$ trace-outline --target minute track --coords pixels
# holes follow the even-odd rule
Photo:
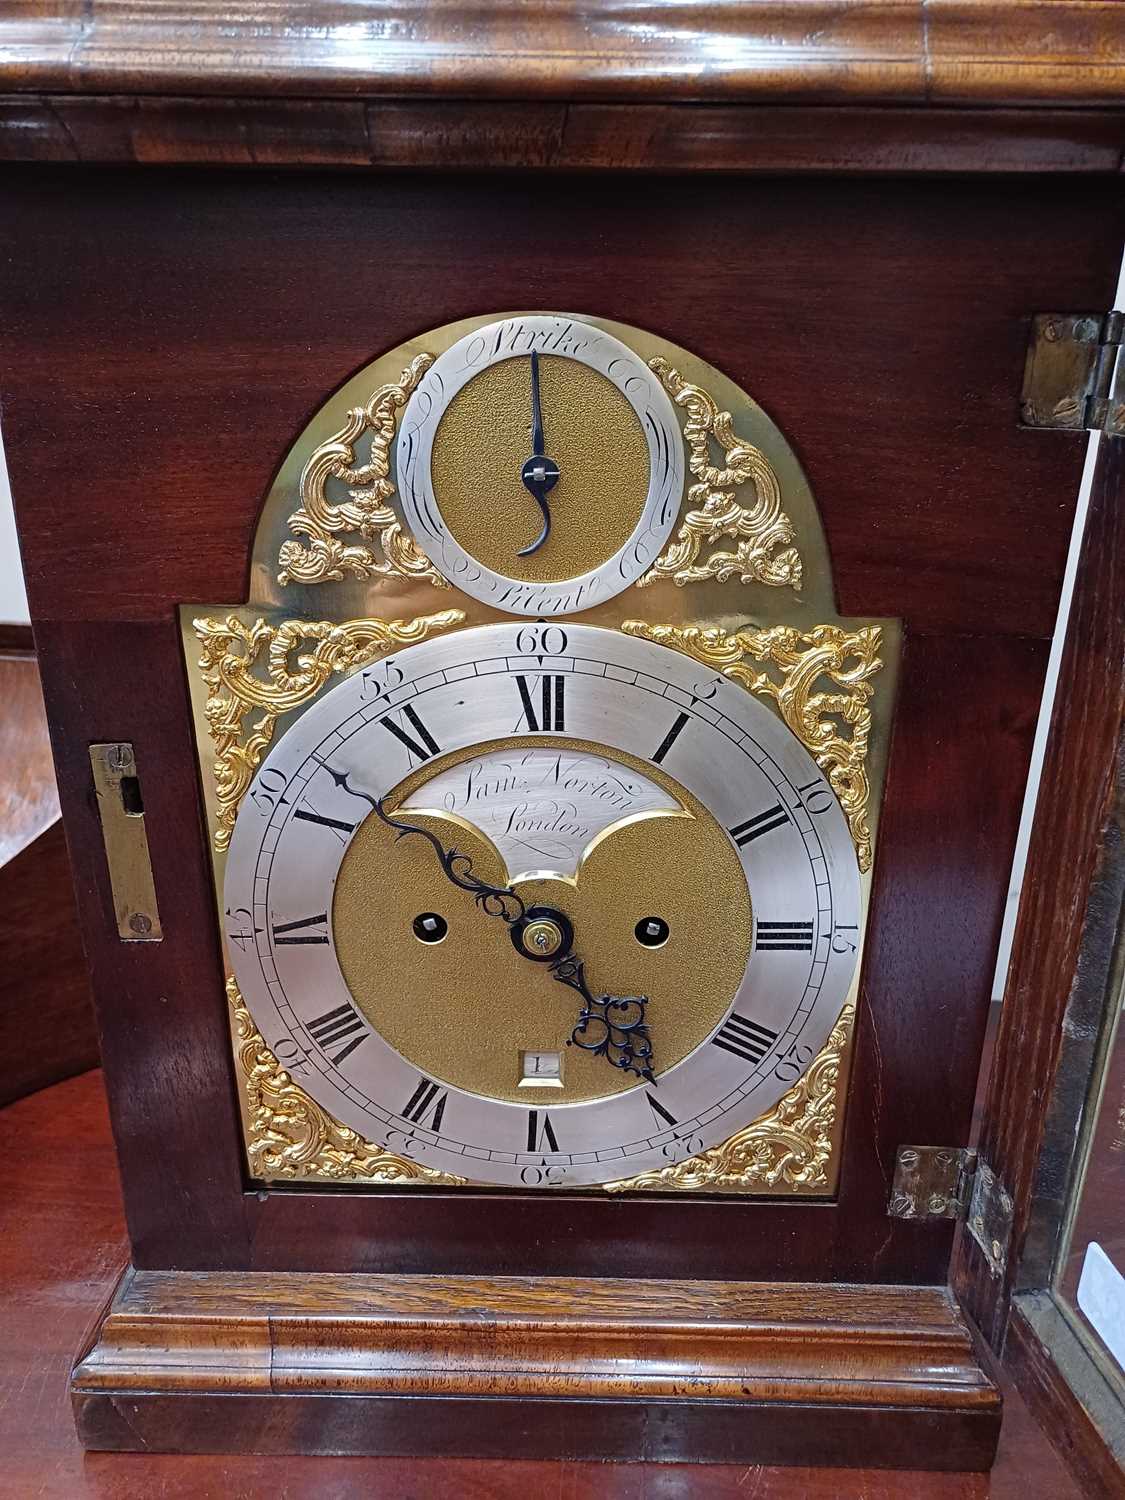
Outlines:
[[[774,1063],[797,1040],[815,1056],[846,997],[855,954],[830,951],[836,924],[853,939],[861,921],[854,853],[837,805],[814,817],[803,806],[797,790],[817,777],[817,769],[772,713],[735,686],[719,685],[707,700],[692,691],[701,682],[698,665],[668,649],[567,623],[567,651],[542,657],[513,649],[520,625],[483,627],[394,656],[404,681],[373,693],[392,673],[370,680],[365,697],[354,677],[323,697],[279,744],[265,766],[309,794],[322,815],[350,821],[356,804],[335,788],[322,763],[361,769],[364,785],[385,796],[411,771],[407,749],[377,725],[380,718],[410,702],[443,751],[419,775],[435,773],[464,747],[503,743],[520,708],[511,676],[521,672],[537,685],[543,672],[566,676],[566,734],[524,731],[523,743],[588,743],[659,765],[652,753],[681,714],[688,719],[668,760],[676,776],[730,830],[781,801],[793,820],[735,851],[749,880],[757,923],[811,923],[813,940],[808,948],[756,952],[719,1026],[734,1010],[778,1038],[756,1066],[717,1047],[701,1046],[658,1076],[660,1101],[681,1123],[665,1130],[644,1099],[644,1085],[583,1103],[541,1094],[565,1151],[548,1158],[563,1168],[562,1180],[533,1184],[522,1180],[527,1108],[466,1092],[430,1074],[447,1094],[440,1135],[414,1128],[410,1148],[419,1161],[496,1185],[591,1186],[668,1163],[688,1139],[716,1143],[769,1107],[784,1090]],[[259,927],[266,898],[273,913],[325,910],[312,891],[329,891],[344,848],[334,835],[295,845],[288,803],[253,821],[241,816],[230,858],[232,910],[249,906]],[[367,1040],[335,1069],[324,1056],[311,1056],[309,1091],[338,1118],[377,1142],[405,1128],[398,1110],[418,1084],[419,1068],[393,1051],[375,1029],[366,1031]],[[332,944],[285,947],[274,956],[259,938],[248,978],[238,978],[264,1037],[300,1037],[302,1026],[348,999]]]

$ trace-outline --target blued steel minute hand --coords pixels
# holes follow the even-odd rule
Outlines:
[[[521,469],[521,480],[540,508],[544,524],[539,535],[531,544],[517,552],[517,556],[528,556],[537,551],[546,541],[550,533],[551,519],[546,497],[560,477],[559,465],[546,455],[539,382],[539,357],[536,351],[531,354],[532,426],[532,456],[526,460]]]
[[[568,1043],[605,1058],[613,1066],[656,1084],[652,1068],[652,1046],[645,1020],[648,996],[595,996],[586,984],[583,962],[573,953],[573,927],[564,912],[545,906],[528,907],[511,886],[494,886],[473,874],[471,856],[446,846],[428,829],[387,813],[380,799],[350,786],[347,775],[320,761],[334,781],[347,794],[368,802],[379,818],[401,838],[414,835],[424,838],[433,848],[444,874],[455,886],[473,895],[476,904],[488,915],[497,916],[507,925],[515,948],[525,958],[545,964],[552,978],[578,992],[584,1004]],[[547,951],[536,951],[535,936],[553,928],[558,933],[558,943]]]

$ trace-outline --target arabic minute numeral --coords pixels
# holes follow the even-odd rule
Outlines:
[[[234,930],[232,926],[228,926],[227,933],[228,940],[237,946],[241,952],[247,952],[247,944],[252,944],[260,929],[254,926],[252,914],[248,908],[242,907],[234,909],[226,908],[225,915],[228,923],[237,925],[238,930]]]
[[[302,1078],[308,1071],[307,1054],[291,1036],[282,1036],[273,1043],[271,1049],[278,1060],[289,1073]]]
[[[385,660],[375,665],[364,669],[360,675],[361,679],[360,697],[364,699],[376,699],[387,696],[405,680],[405,674],[400,666],[393,660]]]
[[[788,1087],[795,1083],[807,1068],[813,1057],[813,1048],[807,1044],[794,1042],[780,1058],[774,1070],[774,1076]]]
[[[837,954],[853,954],[857,951],[858,939],[858,924],[836,924],[832,934],[831,951]]]
[[[268,767],[260,772],[249,792],[250,799],[259,812],[268,816],[279,803],[285,801],[284,794],[287,784],[287,777],[275,767]]]
[[[567,632],[557,625],[543,624],[522,626],[515,636],[515,648],[518,655],[537,657],[561,655],[566,652],[568,644]]]
[[[692,697],[699,701],[712,701],[725,680],[721,677],[717,676],[705,682],[696,682],[692,688]]]
[[[675,1164],[689,1159],[700,1154],[705,1148],[702,1136],[690,1132],[665,1143],[661,1146],[661,1153],[669,1162]]]
[[[825,813],[833,804],[835,798],[822,777],[818,777],[796,790],[801,797],[804,805],[811,814],[818,815]]]

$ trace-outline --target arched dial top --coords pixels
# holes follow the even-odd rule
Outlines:
[[[676,522],[684,490],[685,454],[680,423],[661,382],[640,356],[605,329],[562,315],[513,316],[472,330],[439,356],[413,392],[401,419],[397,450],[397,477],[403,515],[415,539],[444,577],[467,595],[513,615],[561,616],[592,607],[621,593],[656,561]]]
[[[264,762],[238,815],[226,873],[227,944],[238,983],[265,1041],[308,1093],[341,1121],[395,1153],[489,1186],[590,1187],[684,1159],[720,1142],[773,1106],[819,1052],[846,999],[859,947],[859,875],[846,820],[814,762],[771,710],[679,652],[587,626],[517,622],[462,631],[376,663],[338,685],[304,715]],[[447,880],[427,840],[395,837],[372,812],[371,798],[467,854],[477,876],[564,913],[595,995],[645,995],[655,1076],[649,1083],[571,1045],[580,999],[516,950],[506,930]]]

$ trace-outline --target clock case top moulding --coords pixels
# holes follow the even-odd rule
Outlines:
[[[796,457],[777,427],[750,396],[699,357],[643,330],[575,313],[623,341],[659,375],[683,427],[687,473],[679,518],[663,551],[636,584],[594,608],[568,618],[645,637],[696,657],[753,692],[784,720],[822,767],[849,819],[860,865],[865,918],[901,641],[897,620],[844,620],[837,614],[828,553],[815,501]],[[326,686],[380,656],[441,632],[513,618],[451,587],[411,538],[399,507],[396,456],[397,425],[411,393],[437,356],[479,325],[520,314],[494,313],[446,325],[382,355],[354,375],[323,404],[291,447],[269,489],[256,530],[246,604],[181,607],[180,617],[220,914],[226,851],[239,803],[264,755]],[[729,1193],[823,1197],[837,1188],[860,965],[847,1003],[821,1054],[778,1104],[723,1143],[683,1163],[591,1191]],[[249,1175],[258,1182],[445,1189],[465,1184],[364,1140],[309,1098],[265,1045],[232,977],[227,992]]]

